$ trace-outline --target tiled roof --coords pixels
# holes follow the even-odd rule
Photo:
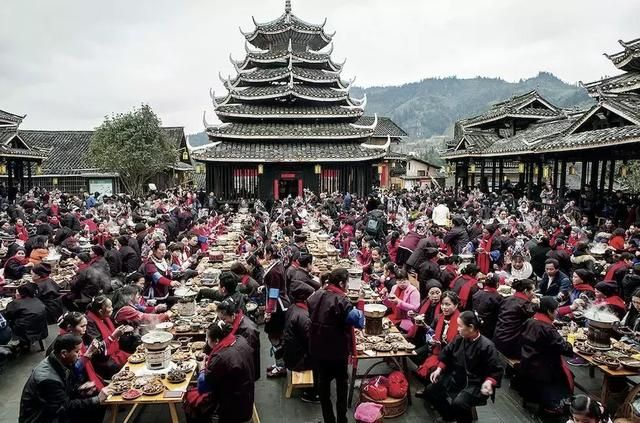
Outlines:
[[[582,84],[589,94],[596,97],[598,88],[602,91],[617,93],[621,93],[632,90],[640,90],[640,71],[631,71],[623,74],[584,84]]]
[[[252,33],[245,33],[245,38],[258,48],[268,48],[274,45],[282,45],[287,43],[290,39],[295,43],[303,45],[308,45],[315,49],[319,49],[325,46],[330,42],[332,35],[325,33],[323,29],[324,24],[320,25],[312,24],[306,22],[294,15],[285,13],[273,21],[265,23],[259,23]]]
[[[527,129],[517,132],[515,136],[496,140],[493,144],[482,152],[487,155],[502,153],[524,152],[536,147],[545,145],[545,140],[556,135],[561,134],[575,122],[576,118],[567,119],[566,117],[561,119],[551,120],[530,125]]]
[[[224,121],[224,117],[242,117],[249,118],[253,117],[261,119],[268,117],[283,119],[314,119],[334,116],[348,118],[356,118],[362,115],[364,111],[358,108],[350,108],[332,104],[321,106],[288,105],[270,104],[255,104],[230,103],[216,107],[215,111],[219,118]]]
[[[534,118],[532,119],[559,116],[561,113],[558,109],[543,98],[534,90],[522,95],[515,96],[507,100],[495,104],[486,112],[480,115],[459,121],[463,127],[468,127],[506,117]],[[536,100],[548,104],[552,108],[542,108],[526,107],[530,103]]]
[[[618,144],[634,142],[635,143],[640,143],[640,125],[632,125],[626,126],[587,131],[564,136],[560,135],[549,140],[542,145],[536,147],[540,152],[547,151],[555,151],[572,150],[586,148],[594,148]]]
[[[30,146],[47,152],[47,156],[42,165],[44,175],[76,175],[99,171],[89,163],[88,154],[93,131],[51,131],[29,130],[20,130],[19,135]],[[178,148],[184,134],[183,127],[168,127],[162,129],[173,145]]]
[[[244,61],[243,62],[245,65],[250,62],[262,63],[277,62],[284,62],[288,63],[290,55],[294,63],[301,62],[323,63],[330,60],[330,55],[325,53],[319,53],[308,51],[295,50],[291,52],[286,50],[269,50],[262,52],[251,52],[247,53]]]
[[[574,123],[565,133],[572,133],[582,126],[597,110],[603,107],[614,112],[634,124],[640,124],[640,95],[634,93],[614,94],[601,92],[599,95],[599,102],[596,104],[579,118]]]
[[[229,95],[234,98],[242,100],[259,100],[279,98],[291,95],[302,98],[311,99],[317,99],[321,101],[340,101],[348,98],[348,92],[336,90],[326,87],[308,86],[300,84],[294,84],[292,88],[287,84],[282,85],[253,86],[237,90],[232,90]]]
[[[341,138],[364,138],[372,135],[374,131],[372,129],[355,127],[348,123],[338,122],[334,123],[226,123],[218,126],[214,126],[207,128],[207,133],[211,136],[217,138],[240,138],[263,139],[284,139],[288,138],[297,139],[301,138],[312,139]]]
[[[605,54],[614,64],[617,68],[629,71],[634,70],[640,70],[640,38],[626,42],[619,40],[619,43],[624,47],[623,51],[610,55]]]
[[[375,137],[384,137],[388,136],[396,138],[407,137],[408,135],[407,133],[388,117],[378,117],[378,121],[374,132],[372,136]],[[372,125],[374,122],[374,116],[362,116],[359,120],[354,123],[361,125]]]
[[[362,147],[360,142],[312,142],[308,143],[300,142],[283,143],[279,142],[239,142],[225,141],[220,144],[196,151],[192,151],[193,159],[207,161],[243,161],[266,162],[291,162],[300,161],[304,162],[365,160],[381,158],[386,154],[386,149],[376,149]]]
[[[289,67],[265,68],[258,68],[251,72],[239,74],[233,81],[234,85],[238,80],[250,83],[284,80],[289,81],[291,73],[295,79],[298,79],[329,83],[338,81],[338,76],[331,72],[326,72],[320,69],[304,68],[295,65],[290,72]]]
[[[14,124],[19,124],[23,121],[24,116],[15,115],[15,114],[1,110],[0,111],[0,123],[4,122],[8,122]]]
[[[14,126],[4,127],[0,127],[0,155],[15,157],[19,157],[40,159],[46,157],[46,153],[36,148],[31,148],[32,146],[20,135],[21,143],[27,144],[27,148],[17,148],[11,146],[10,141],[15,137],[19,135],[17,125]]]

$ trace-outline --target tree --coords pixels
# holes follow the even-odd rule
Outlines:
[[[626,164],[624,170],[619,178],[619,182],[622,188],[626,191],[632,194],[636,194],[640,193],[640,161],[631,161]]]
[[[96,130],[92,138],[89,149],[89,158],[93,164],[104,171],[117,172],[127,192],[137,196],[143,194],[145,184],[155,175],[176,162],[177,151],[166,138],[161,128],[161,121],[148,105],[142,104],[139,108],[135,108],[129,112],[105,117],[104,121]]]

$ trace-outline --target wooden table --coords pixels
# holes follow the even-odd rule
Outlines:
[[[603,373],[603,383],[601,389],[600,398],[595,398],[603,404],[606,404],[609,396],[609,386],[611,378],[626,378],[630,376],[638,376],[639,372],[628,370],[622,367],[616,370],[609,369],[606,365],[602,365],[594,362],[591,355],[586,355],[581,353],[574,348],[574,353],[588,362],[591,367],[600,369]]]
[[[410,380],[410,376],[407,358],[418,354],[413,350],[409,351],[403,350],[402,351],[392,352],[379,352],[375,351],[373,355],[366,354],[365,352],[357,352],[352,358],[352,372],[349,384],[348,401],[348,405],[350,408],[353,397],[353,393],[355,389],[355,382],[358,377],[357,373],[359,362],[362,360],[375,360],[377,361],[367,368],[366,374],[368,374],[371,369],[385,360],[392,360],[398,368],[402,370],[408,382]],[[409,383],[407,394],[408,404],[411,405],[412,401],[411,392]],[[389,333],[400,333],[398,329],[393,325],[390,326]]]
[[[179,423],[179,420],[176,408],[176,404],[181,403],[188,386],[197,368],[196,360],[190,360],[194,365],[194,369],[188,373],[186,379],[181,383],[169,383],[166,378],[162,379],[163,384],[168,388],[165,392],[181,392],[180,396],[169,398],[164,397],[164,392],[156,395],[143,395],[133,400],[124,400],[121,395],[112,395],[107,398],[104,404],[110,406],[111,412],[110,423],[117,423],[118,406],[123,405],[134,405],[125,418],[124,423],[127,423],[134,413],[137,407],[141,405],[160,404],[167,404],[169,408],[172,423]],[[146,369],[145,363],[139,364],[127,364],[132,372],[137,375]]]

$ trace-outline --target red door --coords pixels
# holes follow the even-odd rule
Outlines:
[[[303,181],[302,179],[298,179],[298,197],[303,197]]]
[[[276,178],[273,182],[273,191],[274,199],[277,200],[279,199],[279,180],[277,179]]]

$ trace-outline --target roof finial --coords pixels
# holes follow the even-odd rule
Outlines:
[[[285,3],[285,13],[290,14],[291,12],[291,2],[290,0],[286,0]]]

